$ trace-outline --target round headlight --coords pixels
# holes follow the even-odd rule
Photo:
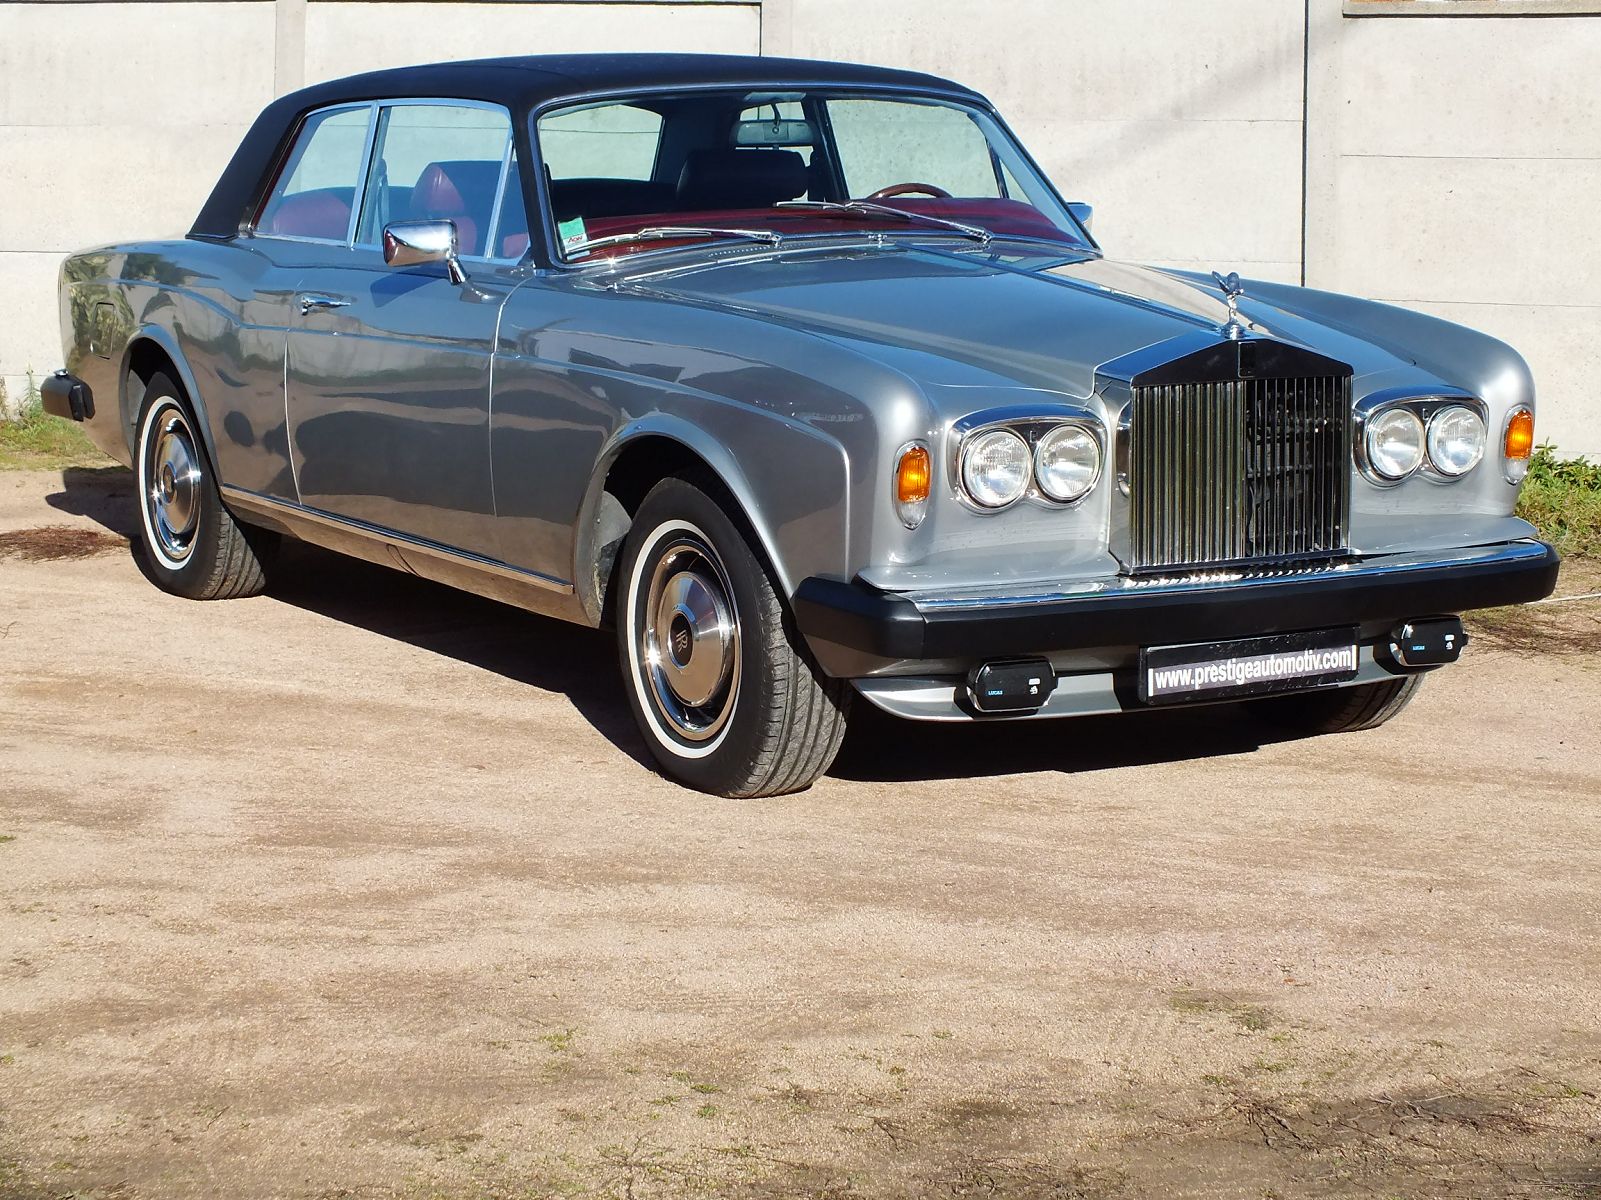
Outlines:
[[[1079,499],[1091,489],[1100,471],[1100,445],[1089,431],[1077,425],[1063,425],[1049,431],[1037,442],[1035,450],[1034,477],[1042,493],[1054,501],[1068,503]]]
[[[1021,437],[1007,430],[995,430],[973,437],[963,449],[961,460],[962,484],[968,495],[976,504],[988,508],[1002,508],[1018,500],[1026,489],[1032,464],[1028,447]]]
[[[1478,464],[1484,454],[1487,436],[1485,423],[1477,412],[1465,406],[1455,405],[1438,410],[1430,419],[1427,430],[1427,446],[1429,461],[1441,474],[1454,477],[1464,474]]]
[[[1421,419],[1410,409],[1397,407],[1381,412],[1366,424],[1366,451],[1368,462],[1375,474],[1387,481],[1399,481],[1410,475],[1422,464],[1425,448],[1425,432]]]

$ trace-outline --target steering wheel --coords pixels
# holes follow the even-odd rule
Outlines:
[[[877,200],[911,194],[924,194],[937,198],[946,199],[951,198],[951,193],[937,186],[920,182],[907,182],[882,188],[870,194],[866,199]]]

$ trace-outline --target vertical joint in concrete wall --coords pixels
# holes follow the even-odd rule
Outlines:
[[[793,7],[796,0],[761,0],[759,7],[759,54],[782,57],[794,55],[793,21]]]
[[[305,85],[306,32],[306,12],[307,0],[275,0],[274,79],[274,93],[280,96]]]
[[[1303,59],[1303,85],[1301,101],[1301,185],[1300,206],[1301,214],[1299,282],[1304,288],[1307,284],[1307,221],[1309,174],[1308,116],[1311,84],[1311,6],[1314,0],[1304,0],[1302,41]]]

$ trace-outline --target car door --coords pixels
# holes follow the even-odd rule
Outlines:
[[[344,242],[307,244],[288,339],[285,378],[290,447],[299,499],[306,507],[427,542],[494,556],[494,509],[489,456],[490,367],[499,308],[522,277],[514,268],[527,242],[508,113],[497,106],[448,101],[398,101],[373,104],[356,207]],[[453,282],[443,263],[390,268],[380,249],[386,223],[424,219],[455,222],[466,282]]]

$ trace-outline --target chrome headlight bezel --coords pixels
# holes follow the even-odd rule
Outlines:
[[[1093,412],[1076,406],[1064,405],[1049,409],[1022,407],[986,410],[968,415],[952,425],[948,461],[951,494],[969,511],[983,515],[994,515],[1011,510],[1022,504],[1056,510],[1076,508],[1095,494],[1106,472],[1107,439],[1103,423]],[[986,505],[971,494],[966,486],[964,467],[968,450],[978,439],[1003,430],[1021,440],[1027,451],[1027,476],[1021,493],[1002,505]],[[1039,480],[1039,443],[1064,427],[1084,431],[1095,446],[1095,468],[1089,485],[1068,500],[1057,499],[1044,490]]]
[[[1033,484],[1042,497],[1058,505],[1071,505],[1082,501],[1096,486],[1104,467],[1104,455],[1101,443],[1089,427],[1079,422],[1061,422],[1042,432],[1033,444]],[[1046,456],[1054,444],[1069,438],[1076,438],[1088,443],[1090,456],[1087,480],[1074,490],[1063,493],[1053,489],[1047,481]]]
[[[1396,487],[1413,478],[1420,478],[1437,485],[1449,485],[1470,475],[1485,458],[1488,444],[1488,409],[1483,401],[1465,392],[1417,392],[1396,388],[1376,393],[1365,398],[1356,406],[1352,445],[1356,463],[1364,479],[1375,486],[1386,488]],[[1476,416],[1485,429],[1486,447],[1472,465],[1456,473],[1441,468],[1430,454],[1430,429],[1436,416],[1453,408],[1462,408]],[[1419,440],[1419,462],[1402,475],[1392,475],[1380,468],[1371,452],[1370,439],[1377,424],[1398,411],[1407,413],[1416,424]]]
[[[1400,404],[1390,406],[1371,415],[1364,423],[1360,444],[1365,466],[1371,478],[1385,486],[1395,486],[1405,481],[1422,468],[1427,456],[1427,436],[1426,425],[1418,413],[1408,405]],[[1411,430],[1415,451],[1415,460],[1403,470],[1390,470],[1379,462],[1374,450],[1374,443],[1379,431],[1390,428]]]
[[[1483,461],[1488,447],[1488,426],[1482,414],[1474,407],[1464,404],[1450,404],[1439,407],[1429,418],[1426,426],[1425,445],[1427,462],[1432,469],[1447,478],[1456,479],[1468,474]],[[1478,433],[1478,443],[1472,459],[1464,466],[1457,468],[1447,465],[1438,449],[1437,440],[1442,437],[1441,429],[1445,422],[1453,418],[1457,414],[1466,414],[1476,422]]]
[[[976,433],[965,441],[959,456],[958,477],[963,492],[973,504],[988,511],[998,511],[1010,507],[1026,495],[1031,483],[1033,456],[1027,440],[1013,430],[1003,426]],[[990,448],[1015,456],[1015,488],[1009,485],[1005,493],[996,492],[993,499],[984,499],[974,481],[973,459],[979,452]]]

